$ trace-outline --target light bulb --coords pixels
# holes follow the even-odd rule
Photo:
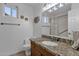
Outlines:
[[[49,9],[48,12],[52,12],[52,9]]]
[[[59,6],[59,7],[63,7],[64,5],[60,3]]]
[[[56,10],[59,8],[55,7],[52,9]]]

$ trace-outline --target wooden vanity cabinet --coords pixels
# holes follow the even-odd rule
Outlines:
[[[31,41],[31,55],[34,56],[57,56],[58,54],[48,51],[47,49],[37,44],[33,41]]]
[[[38,47],[38,45],[36,45],[36,43],[32,41],[31,42],[31,55],[34,56],[40,56],[41,55],[40,50]]]

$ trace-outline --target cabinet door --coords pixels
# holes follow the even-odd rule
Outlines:
[[[39,45],[38,48],[41,50],[39,50],[41,54],[41,56],[57,56],[58,54],[50,51],[47,49]]]
[[[49,51],[45,49],[42,49],[41,51],[41,55],[46,56],[55,56],[56,54]]]
[[[40,45],[36,44],[35,42],[31,42],[32,52],[31,50],[31,55],[34,56],[56,56],[59,55],[48,50]]]
[[[34,42],[31,42],[31,49],[32,47],[31,54],[33,56],[41,56],[41,54],[37,46]]]
[[[34,49],[33,51],[32,49],[32,56],[41,56],[40,52],[38,50]]]

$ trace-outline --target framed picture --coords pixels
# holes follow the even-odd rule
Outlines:
[[[25,21],[28,21],[28,18],[26,16]]]
[[[20,16],[21,19],[24,19],[24,16]]]

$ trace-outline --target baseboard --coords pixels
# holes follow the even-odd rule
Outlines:
[[[15,53],[10,55],[11,56],[26,56],[26,55],[25,51],[19,51]]]

